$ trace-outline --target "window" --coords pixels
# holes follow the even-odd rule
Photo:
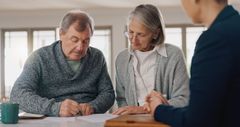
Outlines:
[[[103,54],[105,57],[108,69],[109,74],[111,77],[111,28],[98,28],[98,29],[94,31],[94,34],[92,38],[91,39],[90,46],[97,48],[103,52]]]
[[[191,60],[194,52],[195,46],[195,44],[198,38],[203,31],[207,29],[204,27],[199,26],[185,25],[179,25],[175,26],[175,25],[173,26],[167,26],[165,30],[166,34],[166,38],[165,43],[169,43],[177,46],[181,48],[182,49],[184,54],[186,58],[186,62],[188,70],[188,71],[190,70]]]
[[[3,30],[4,52],[4,72],[1,74],[4,80],[3,84],[1,84],[5,86],[1,86],[4,92],[0,95],[9,97],[10,93],[11,90],[14,83],[19,76],[22,71],[25,62],[29,54],[33,51],[43,46],[47,45],[51,43],[55,40],[55,29],[35,30],[31,29],[27,29],[25,30]]]
[[[33,33],[33,51],[35,51],[35,50],[47,45],[49,45],[55,41],[56,39],[56,31],[54,30],[34,30]]]
[[[196,43],[196,42],[201,34],[205,29],[204,27],[187,27],[186,30],[186,51],[187,49],[186,53],[187,65],[189,68],[191,64],[191,61],[194,51]]]
[[[3,43],[4,49],[4,62],[3,66],[4,70],[1,74],[2,78],[4,80],[1,85],[2,90],[1,97],[5,96],[9,98],[10,92],[14,83],[19,76],[22,71],[25,62],[29,54],[34,51],[44,46],[50,45],[52,43],[59,38],[58,35],[58,29],[52,28],[54,29],[37,29],[15,30],[3,30]],[[96,29],[90,43],[90,46],[96,47],[102,51],[106,59],[107,64],[109,73],[111,76],[111,47],[111,27],[105,27],[103,28],[96,28]]]
[[[12,87],[12,86],[17,78],[20,74],[22,70],[24,63],[28,55],[27,53],[28,51],[27,42],[28,44],[28,36],[26,31],[6,31],[4,34],[4,40],[5,50],[4,55],[5,59],[4,61],[5,69],[4,73],[5,81],[5,92],[8,96],[10,92]]]
[[[165,31],[166,38],[165,43],[167,43],[175,45],[182,49],[182,29],[180,28],[166,28]]]

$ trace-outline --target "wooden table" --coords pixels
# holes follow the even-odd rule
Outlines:
[[[104,125],[104,127],[171,127],[168,125],[164,124],[160,122],[155,121],[153,117],[149,114],[140,114],[136,115],[123,115],[116,118],[111,119],[106,121]]]

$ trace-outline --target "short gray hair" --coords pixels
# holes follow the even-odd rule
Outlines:
[[[77,23],[77,27],[75,29],[79,32],[81,32],[85,30],[88,24],[89,25],[91,29],[91,33],[93,36],[94,28],[94,22],[92,17],[87,13],[77,9],[78,10],[72,10],[66,13],[63,18],[61,22],[60,23],[60,29],[64,32],[66,32],[72,24]]]
[[[142,4],[138,6],[133,10],[131,11],[128,17],[127,24],[129,27],[129,24],[133,17],[135,17],[139,19],[149,30],[153,32],[157,30],[158,29],[160,29],[160,31],[156,39],[153,39],[151,43],[153,44],[151,45],[159,45],[163,43],[164,43],[165,38],[165,34],[164,29],[165,27],[161,12],[158,9],[158,8],[153,5],[149,4]]]

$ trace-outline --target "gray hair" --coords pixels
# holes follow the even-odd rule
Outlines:
[[[88,14],[87,13],[80,10],[72,10],[68,12],[64,15],[64,16],[61,22],[60,23],[60,29],[64,32],[66,32],[72,24],[77,23],[77,27],[75,29],[79,32],[81,32],[85,30],[88,24],[89,25],[91,29],[91,33],[93,36],[94,28],[94,22],[92,17]]]
[[[164,23],[161,12],[158,9],[158,8],[153,5],[149,4],[142,4],[138,6],[133,10],[131,11],[128,17],[127,24],[129,27],[129,24],[133,17],[138,18],[138,20],[142,22],[149,30],[153,32],[157,30],[158,29],[160,29],[160,31],[157,37],[158,38],[154,38],[151,43],[153,44],[151,45],[159,45],[163,43],[164,43],[165,38],[165,34],[164,29],[165,28]]]

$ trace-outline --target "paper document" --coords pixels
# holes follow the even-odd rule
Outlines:
[[[93,115],[83,116],[78,116],[77,119],[83,120],[89,122],[95,123],[104,122],[107,120],[117,117],[119,115],[105,114],[91,114]]]
[[[39,114],[35,114],[23,112],[22,112],[18,114],[19,118],[22,119],[40,119],[46,117],[43,115]]]
[[[43,120],[50,122],[71,122],[76,121],[76,117],[47,117]]]

